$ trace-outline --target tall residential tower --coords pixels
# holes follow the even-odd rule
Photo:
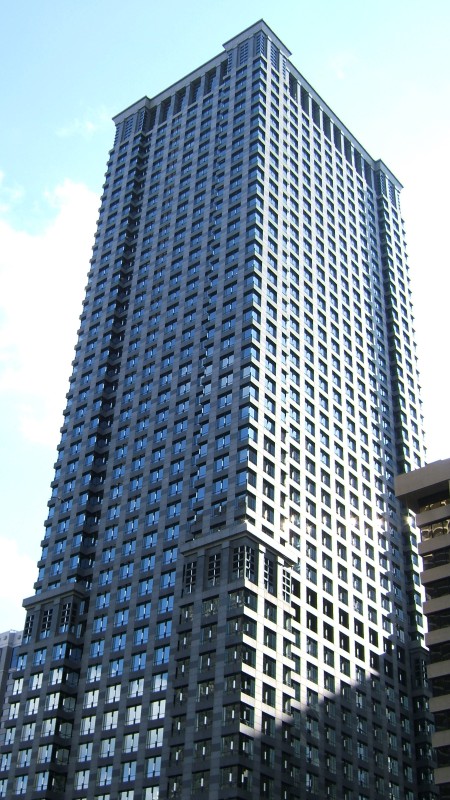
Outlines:
[[[0,766],[0,797],[54,800],[230,800],[252,798],[363,800],[430,800],[434,797],[417,542],[402,530],[400,507],[394,495],[394,474],[422,464],[422,439],[413,328],[398,180],[380,160],[375,162],[290,62],[290,52],[263,21],[227,42],[222,53],[155,97],[140,100],[115,118],[116,136],[108,164],[34,595],[25,601],[27,616]]]

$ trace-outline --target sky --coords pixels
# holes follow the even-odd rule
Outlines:
[[[143,96],[151,97],[222,51],[222,44],[262,17],[291,51],[293,63],[374,158],[381,158],[404,186],[401,201],[407,236],[429,461],[450,457],[450,431],[447,423],[450,374],[446,364],[450,270],[447,234],[449,226],[450,62],[450,3],[445,0],[364,0],[277,0],[173,0],[168,4],[147,0],[57,0],[0,0],[0,94],[3,112],[0,130],[0,491],[0,631],[23,628],[22,598],[32,595],[68,382],[106,162],[114,138],[113,116]]]

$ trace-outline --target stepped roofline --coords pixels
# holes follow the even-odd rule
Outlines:
[[[267,36],[279,49],[284,56],[288,58],[293,54],[284,44],[267,24],[263,19],[262,19],[247,28],[246,29],[223,44],[224,49],[228,50],[234,48],[254,34],[260,31],[264,32]]]

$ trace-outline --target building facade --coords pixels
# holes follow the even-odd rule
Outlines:
[[[14,674],[17,662],[17,648],[21,645],[22,639],[22,631],[9,630],[0,634],[0,729],[0,746],[4,743],[5,733],[5,725],[9,712],[9,704],[14,691]]]
[[[397,179],[381,161],[375,162],[290,62],[290,52],[263,21],[227,42],[221,54],[155,97],[140,100],[115,118],[116,136],[109,158],[34,595],[27,598],[23,648],[19,655],[21,702],[11,703],[0,775],[0,797],[88,800],[172,800],[190,798],[335,798],[339,800],[430,800],[434,797],[424,639],[416,539],[402,533],[401,509],[394,495],[394,474],[422,464],[422,433],[409,285]]]
[[[422,582],[425,588],[426,598],[424,611],[428,624],[426,640],[430,653],[428,672],[433,696],[430,701],[430,708],[434,714],[435,728],[432,741],[436,754],[435,782],[439,789],[439,798],[450,800],[450,459],[433,463],[398,477],[396,483],[396,494],[416,515],[415,521],[409,520],[410,525],[417,525],[420,530],[419,552],[423,560]]]

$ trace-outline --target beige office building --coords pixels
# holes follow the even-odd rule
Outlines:
[[[437,757],[437,767],[435,771],[435,781],[440,790],[440,798],[450,799],[450,458],[432,463],[423,468],[400,476],[396,483],[396,494],[416,515],[416,523],[421,532],[419,551],[423,559],[423,571],[421,575],[427,598],[424,608],[429,630],[426,636],[426,643],[430,650],[430,662],[428,672],[433,694],[429,705],[435,716],[435,731],[432,741]]]

